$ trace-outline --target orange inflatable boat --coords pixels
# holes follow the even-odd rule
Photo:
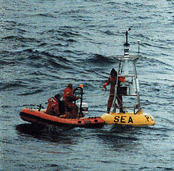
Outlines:
[[[88,118],[84,117],[76,119],[72,119],[62,118],[55,116],[50,115],[44,112],[46,111],[42,109],[43,110],[38,111],[38,109],[31,109],[25,108],[20,112],[20,116],[22,120],[36,124],[44,125],[48,125],[67,128],[79,127],[90,128],[99,128],[103,127],[105,122],[104,121],[101,117],[90,117]]]
[[[51,115],[46,113],[46,109],[41,109],[42,107],[40,104],[39,109],[33,109],[25,108],[20,112],[20,116],[22,120],[33,123],[34,124],[46,126],[55,126],[59,128],[63,128],[70,129],[75,127],[94,128],[100,128],[104,126],[105,122],[101,117],[84,117],[88,112],[88,104],[84,103],[83,102],[83,97],[82,99],[83,93],[83,85],[81,85],[75,89],[75,93],[78,94],[79,92],[80,102],[77,104],[78,108],[79,118],[75,119],[64,118],[56,116]]]

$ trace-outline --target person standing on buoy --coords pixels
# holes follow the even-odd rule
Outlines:
[[[117,79],[117,73],[114,68],[113,68],[110,73],[110,75],[107,81],[103,86],[103,87],[105,90],[106,92],[106,86],[110,84],[111,84],[110,91],[110,95],[108,101],[107,109],[107,113],[110,113],[110,110],[113,102],[115,90],[115,87]],[[124,112],[122,108],[122,97],[123,96],[119,95],[119,91],[121,83],[121,82],[125,82],[125,78],[123,77],[119,77],[118,79],[117,94],[116,98],[117,98],[118,103],[120,107],[120,112]]]
[[[77,105],[73,103],[75,101],[79,99],[79,97],[77,97],[74,95],[74,91],[73,87],[71,83],[70,84],[69,82],[68,87],[66,87],[64,91],[63,100],[65,103],[67,107],[68,113],[69,114],[65,117],[73,118],[77,118],[79,117],[78,114],[78,109]]]

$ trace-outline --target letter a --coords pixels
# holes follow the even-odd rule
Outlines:
[[[128,123],[131,123],[129,122],[133,123],[133,121],[131,117],[129,117]]]

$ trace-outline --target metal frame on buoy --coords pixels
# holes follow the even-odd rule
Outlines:
[[[116,108],[117,110],[118,108],[120,113],[122,107],[123,110],[128,110],[133,109],[134,114],[141,110],[139,92],[139,81],[137,76],[136,63],[137,61],[140,57],[140,46],[139,48],[140,41],[138,41],[138,55],[129,55],[129,49],[130,45],[128,42],[128,32],[132,29],[128,29],[126,32],[126,41],[124,44],[124,55],[119,55],[112,58],[116,59],[118,61],[119,65],[117,73],[117,79],[115,89],[114,99],[112,104],[113,112],[116,112]],[[122,96],[123,98],[126,97],[124,96],[130,97],[130,102],[132,98],[135,98],[136,103],[131,105],[125,105],[124,99],[123,100],[123,105],[121,108],[120,106],[116,104],[116,101],[118,94]],[[121,92],[117,92],[118,85],[118,81],[119,77],[125,77],[126,81],[127,82],[122,84],[125,84],[121,86],[121,89],[125,88],[123,89],[125,90]]]

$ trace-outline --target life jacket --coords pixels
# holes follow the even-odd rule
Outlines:
[[[53,115],[58,116],[60,115],[59,106],[59,102],[55,97],[53,98],[48,99],[48,103],[49,103],[46,110],[46,113]]]
[[[107,81],[104,85],[106,86],[110,84],[111,84],[110,91],[110,95],[114,95],[116,82],[117,78],[117,77],[114,77],[110,76]],[[121,82],[125,82],[125,77],[118,77],[118,80],[117,93],[119,91],[121,86]]]
[[[107,81],[104,85],[106,86],[110,84],[111,84],[111,86],[110,90],[115,88],[117,77],[114,77],[110,76]]]
[[[79,97],[74,96],[73,90],[71,88],[67,87],[64,91],[63,100],[66,102],[72,102],[79,99],[77,98]]]

